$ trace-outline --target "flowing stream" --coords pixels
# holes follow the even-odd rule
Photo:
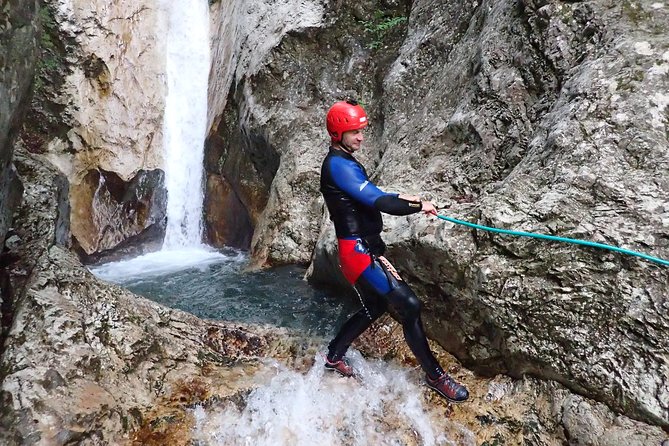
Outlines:
[[[317,356],[314,365],[306,374],[289,369],[275,363],[275,373],[264,383],[250,392],[243,407],[230,403],[207,409],[198,406],[194,411],[195,420],[194,439],[200,445],[293,446],[366,445],[476,446],[474,434],[458,424],[450,421],[438,410],[425,404],[414,372],[380,360],[366,361],[356,350],[351,350],[348,356],[359,374],[357,379],[343,378],[324,370],[322,357]]]
[[[192,433],[194,444],[201,446],[240,445],[322,446],[327,445],[476,445],[473,434],[456,423],[450,422],[437,407],[424,402],[421,372],[389,361],[364,359],[355,349],[350,349],[348,356],[359,375],[356,379],[343,378],[324,369],[321,353],[326,350],[327,341],[350,314],[358,309],[359,304],[311,287],[303,280],[304,268],[293,266],[255,272],[244,271],[249,258],[245,253],[229,249],[222,252],[223,261],[205,265],[201,264],[175,272],[168,269],[148,275],[136,272],[143,270],[141,257],[130,262],[109,263],[98,274],[169,307],[183,309],[201,317],[221,320],[288,327],[305,335],[305,341],[315,346],[319,352],[312,358],[298,358],[300,363],[314,363],[305,370],[296,370],[269,358],[262,373],[256,372],[250,380],[254,388],[241,400],[227,401],[193,409],[195,425]]]

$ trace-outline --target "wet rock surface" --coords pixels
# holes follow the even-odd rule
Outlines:
[[[238,326],[204,322],[186,313],[168,309],[152,303],[121,288],[97,280],[83,267],[75,256],[59,246],[53,246],[41,258],[34,269],[23,296],[17,301],[14,319],[2,358],[3,375],[2,388],[3,407],[1,416],[3,444],[99,444],[120,444],[142,427],[143,417],[175,397],[183,405],[204,400],[212,395],[222,395],[245,382],[233,380],[240,364],[257,362],[258,358],[278,353],[290,344],[290,337],[280,330],[246,329]]]
[[[574,444],[594,446],[633,445],[637,446],[658,444],[667,439],[667,435],[661,428],[633,420],[615,413],[606,405],[573,393],[557,382],[526,377],[515,379],[502,375],[486,378],[476,375],[462,366],[456,359],[433,342],[433,350],[446,371],[457,380],[467,386],[470,392],[470,398],[467,403],[453,405],[446,402],[439,396],[425,388],[424,397],[427,407],[438,414],[436,419],[443,418],[450,432],[458,432],[457,427],[465,428],[469,435],[462,436],[458,444],[493,445],[518,445],[522,444],[553,445]],[[354,346],[367,356],[391,358],[408,366],[416,367],[416,374],[421,380],[422,374],[413,356],[403,339],[401,326],[386,315],[371,327]]]
[[[578,444],[592,446],[644,446],[666,442],[667,434],[657,427],[652,427],[612,412],[606,405],[575,395],[558,383],[527,378],[516,380],[503,376],[481,378],[462,367],[453,357],[434,344],[433,349],[450,374],[468,386],[471,392],[470,400],[463,404],[449,404],[426,387],[419,387],[424,421],[429,421],[434,433],[440,437],[436,444],[446,444],[450,441],[462,446],[535,444],[548,445]],[[214,444],[221,438],[232,438],[226,434],[235,428],[236,420],[228,419],[227,424],[222,424],[222,418],[216,418],[216,412],[233,408],[242,411],[248,403],[252,392],[265,386],[281,372],[281,366],[266,363],[233,367],[226,371],[226,387],[205,386],[199,378],[178,385],[174,394],[164,397],[143,420],[143,426],[131,436],[134,444],[189,444],[193,441]],[[423,377],[404,341],[400,326],[388,317],[373,326],[355,345],[370,361],[375,358],[414,369],[411,379],[418,384]],[[422,437],[402,420],[395,419],[395,408],[387,408],[384,419],[380,421],[386,440],[406,445],[429,445],[430,440]],[[323,376],[324,392],[344,393],[353,405],[366,403],[359,399],[365,384],[362,380]],[[283,366],[303,374],[311,374],[318,341],[307,348],[292,349],[290,355],[279,358]],[[351,428],[334,412],[330,419],[322,420],[328,429],[333,425],[342,433]],[[287,433],[276,431],[275,443],[283,444]],[[339,399],[342,395],[323,393],[323,398]],[[258,441],[266,438],[264,430],[260,429]],[[302,398],[303,388],[293,390]]]
[[[66,246],[69,241],[69,218],[67,181],[44,157],[19,150],[14,159],[26,189],[4,255],[12,291],[11,316],[3,327],[0,373],[2,408],[0,412],[0,443],[5,444],[119,444],[140,428],[144,416],[156,406],[191,387],[205,389],[206,396],[218,388],[236,388],[234,383],[225,384],[231,375],[238,373],[236,364],[252,364],[260,357],[284,354],[295,346],[286,331],[257,328],[250,330],[238,326],[205,322],[189,314],[161,307],[123,289],[96,279]],[[188,402],[205,397],[195,393]]]
[[[141,171],[127,182],[122,179],[115,173],[99,169],[90,171],[80,182],[77,195],[71,196],[71,205],[74,210],[73,217],[77,223],[73,228],[73,240],[81,259],[87,263],[97,263],[160,249],[165,234],[167,193],[164,184],[164,174],[161,170]]]

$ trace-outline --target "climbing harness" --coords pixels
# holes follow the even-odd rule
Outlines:
[[[480,225],[469,222],[456,219],[442,215],[436,215],[438,218],[455,224],[462,225],[476,229],[488,231],[496,233],[518,236],[530,237],[535,238],[569,243],[598,248],[605,249],[642,258],[649,261],[669,267],[669,261],[667,260],[630,250],[610,245],[582,240],[542,234],[502,229]]]

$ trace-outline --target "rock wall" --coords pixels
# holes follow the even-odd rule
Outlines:
[[[209,140],[207,150],[209,157],[220,162],[208,165],[208,177],[224,183],[248,212],[252,234],[251,247],[256,264],[281,263],[308,263],[321,225],[323,206],[319,196],[319,165],[327,149],[322,124],[326,110],[338,98],[354,96],[363,101],[369,114],[380,123],[382,96],[378,80],[383,77],[393,59],[406,28],[403,21],[387,31],[383,40],[365,31],[365,26],[378,26],[383,19],[374,12],[383,10],[388,17],[407,17],[408,2],[385,1],[378,5],[375,1],[333,3],[316,1],[298,3],[283,1],[275,6],[275,2],[242,2],[235,23],[226,29],[234,29],[237,46],[230,57],[216,61],[224,66],[232,60],[236,70],[227,69],[228,81],[219,83],[230,86],[230,96],[225,102],[220,98],[214,102],[214,134]],[[362,156],[371,164],[378,160],[382,124],[378,124],[368,134],[371,150]],[[222,221],[207,217],[211,232],[221,232],[226,225],[240,226],[229,220]],[[219,198],[210,191],[206,199],[209,204]],[[223,69],[214,67],[213,72],[220,73]]]
[[[4,244],[5,236],[11,224],[13,210],[20,200],[22,186],[18,180],[12,161],[13,145],[29,100],[29,88],[32,82],[36,62],[37,46],[37,15],[38,1],[27,1],[20,5],[12,3],[4,6],[0,12],[0,46],[2,53],[0,60],[0,247]]]
[[[162,166],[162,119],[165,95],[163,34],[166,26],[161,4],[123,1],[114,3],[79,1],[69,2],[47,1],[39,8],[44,28],[41,59],[33,103],[22,136],[29,150],[35,153],[44,153],[67,177],[70,183],[70,200],[73,204],[71,220],[74,244],[84,257],[114,248],[127,239],[153,234],[159,239],[164,226],[165,196],[162,184],[162,173],[157,170]],[[153,189],[137,192],[137,184],[151,185]]]
[[[351,94],[363,100],[372,122],[363,159],[383,188],[416,193],[448,207],[448,215],[498,227],[555,234],[614,244],[669,259],[667,101],[667,6],[659,2],[559,1],[448,2],[421,0],[412,2],[405,39],[388,39],[386,53],[368,45],[373,38],[361,23],[373,21],[374,4],[324,4],[322,19],[287,34],[256,68],[234,78],[223,117],[234,125],[218,127],[220,141],[256,141],[255,147],[269,147],[281,157],[265,199],[254,205],[240,198],[252,216],[259,213],[251,246],[258,264],[306,261],[315,245],[312,281],[335,283],[330,273],[336,263],[331,230],[318,195],[318,169],[327,144],[322,122],[326,109],[338,95]],[[562,383],[632,417],[669,427],[666,311],[669,282],[664,268],[627,256],[569,245],[493,235],[415,216],[387,219],[390,255],[426,301],[426,321],[431,334],[469,366],[482,373],[530,374]],[[263,191],[258,168],[242,143],[232,144],[250,161],[241,174]],[[235,159],[230,146],[220,160]],[[221,160],[217,174],[227,176]],[[231,190],[243,190],[233,181]]]
[[[399,110],[387,109],[388,118],[397,128],[387,128],[389,145],[380,167],[384,181],[409,185],[419,176],[421,189],[449,204],[448,214],[492,226],[556,234],[628,247],[664,258],[669,258],[666,169],[669,161],[665,93],[667,89],[667,10],[649,3],[561,2],[484,3],[461,22],[451,8],[431,2],[417,2],[412,12],[430,11],[430,20],[418,35],[431,39],[408,39],[394,71],[385,79],[387,89],[414,100]],[[397,223],[390,238],[398,241],[395,253],[402,269],[410,272],[430,301],[432,333],[464,361],[480,371],[506,372],[516,375],[527,373],[561,381],[578,392],[592,396],[625,413],[668,427],[667,359],[669,326],[661,315],[667,313],[669,282],[665,268],[625,256],[522,238],[493,236],[450,225]],[[455,35],[433,33],[440,17],[454,20],[449,28],[463,30]],[[393,143],[408,134],[400,124],[408,121],[414,139],[409,143]],[[432,56],[438,47],[453,48],[440,64]],[[450,87],[449,94],[437,94],[444,83]],[[462,196],[472,203],[455,204]],[[416,77],[426,80],[415,88]],[[428,255],[436,261],[424,262]]]
[[[12,303],[12,286],[6,270],[7,258],[3,254],[7,234],[11,227],[14,213],[22,198],[23,186],[18,176],[12,159],[16,137],[29,104],[30,91],[37,58],[38,32],[37,1],[6,4],[0,10],[0,349],[10,323],[13,312]]]

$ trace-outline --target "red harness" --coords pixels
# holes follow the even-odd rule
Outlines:
[[[339,245],[339,253],[340,267],[346,279],[352,284],[354,284],[365,269],[372,263],[372,259],[367,249],[363,244],[361,240],[357,239],[350,240],[344,239],[338,239]]]

